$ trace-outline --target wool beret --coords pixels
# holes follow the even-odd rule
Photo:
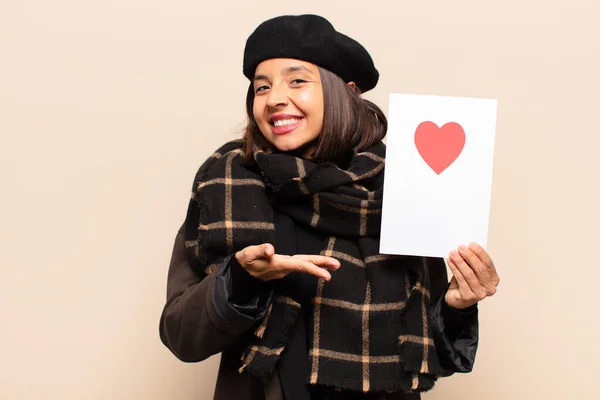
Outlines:
[[[273,18],[265,21],[259,25],[247,40],[244,52],[243,67],[243,74],[252,81],[257,66],[263,61],[274,58],[292,58],[309,62],[331,71],[347,82],[353,81],[363,93],[374,88],[378,82],[379,74],[369,53],[361,44],[349,37],[337,31],[329,21],[320,16],[309,14],[303,15],[286,15]]]

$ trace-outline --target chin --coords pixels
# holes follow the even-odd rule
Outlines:
[[[291,152],[299,149],[305,144],[293,139],[295,138],[280,136],[282,137],[276,137],[270,142],[279,150],[285,152]]]

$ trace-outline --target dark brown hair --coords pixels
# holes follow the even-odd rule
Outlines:
[[[322,130],[316,140],[317,144],[315,152],[311,158],[318,162],[332,162],[339,163],[346,159],[351,151],[361,151],[380,141],[385,137],[387,130],[387,120],[381,109],[375,104],[361,97],[360,89],[347,84],[337,75],[318,66],[323,89],[324,103],[324,114]],[[252,163],[253,158],[252,151],[255,144],[262,149],[274,148],[262,134],[253,116],[254,88],[251,82],[246,97],[246,109],[248,120],[244,135],[245,145],[245,163]]]

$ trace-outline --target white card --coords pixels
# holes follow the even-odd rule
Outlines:
[[[460,244],[467,245],[473,241],[486,248],[487,240],[491,192],[497,101],[493,99],[480,99],[391,93],[389,103],[387,145],[380,250],[381,254],[389,254],[445,257]]]

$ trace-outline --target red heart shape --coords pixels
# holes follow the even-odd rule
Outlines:
[[[438,175],[451,165],[458,157],[462,151],[466,140],[465,133],[461,125],[455,122],[450,122],[445,124],[440,128],[434,123],[430,121],[423,121],[417,128],[414,136],[415,144],[419,153],[424,160]]]

